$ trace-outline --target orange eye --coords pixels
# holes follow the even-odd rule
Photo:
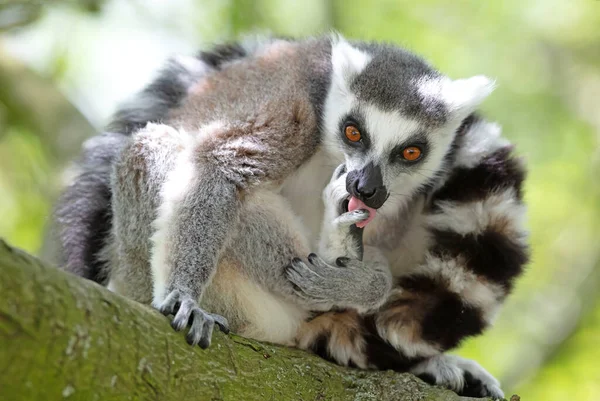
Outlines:
[[[408,161],[414,161],[420,158],[421,154],[421,149],[415,146],[412,146],[405,148],[402,153],[403,158]]]
[[[360,131],[356,127],[352,125],[348,125],[345,129],[345,135],[348,140],[352,142],[357,142],[361,140],[361,135]]]

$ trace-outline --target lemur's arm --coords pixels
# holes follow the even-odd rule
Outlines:
[[[338,308],[352,308],[362,313],[375,310],[387,300],[392,284],[392,278],[386,258],[376,247],[363,247],[362,232],[355,224],[368,218],[368,212],[363,210],[347,211],[347,202],[348,194],[345,189],[346,173],[345,165],[341,164],[334,172],[330,182],[323,192],[325,211],[319,247],[319,254],[310,254],[306,262],[296,257],[287,268],[287,277],[296,286],[298,295],[312,302],[322,302]]]
[[[119,281],[124,279],[129,286],[135,276],[152,276],[152,288],[147,289],[154,295],[148,297],[161,312],[175,315],[172,326],[179,331],[191,323],[187,338],[190,344],[199,344],[203,347],[209,346],[214,323],[218,324],[223,330],[227,330],[227,322],[223,317],[205,312],[199,308],[197,302],[211,279],[215,269],[218,250],[228,232],[229,226],[235,222],[235,197],[230,188],[219,180],[219,175],[204,175],[205,165],[201,164],[201,151],[195,136],[162,124],[151,124],[132,135],[130,143],[121,153],[115,163],[111,183],[113,191],[112,199],[114,234],[119,240],[115,250],[118,254],[118,259],[111,278]],[[205,225],[212,225],[212,237],[201,239]],[[138,252],[150,244],[150,257],[149,266],[142,264],[149,256]],[[221,208],[215,206],[213,202],[221,202]],[[210,184],[205,183],[210,176]]]

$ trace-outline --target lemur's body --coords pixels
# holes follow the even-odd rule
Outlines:
[[[500,395],[497,383],[475,364],[441,354],[468,336],[478,334],[489,324],[526,260],[526,245],[522,223],[521,185],[524,171],[494,126],[469,115],[490,90],[481,78],[450,82],[412,55],[395,48],[337,42],[332,50],[328,39],[295,42],[277,41],[221,48],[190,62],[174,62],[131,108],[122,110],[111,128],[117,133],[101,136],[88,143],[82,174],[66,192],[57,213],[64,262],[69,270],[102,281],[109,275],[111,288],[175,314],[174,325],[180,328],[191,322],[191,342],[207,341],[214,321],[223,325],[221,317],[203,312],[193,301],[203,295],[203,308],[225,315],[241,333],[263,340],[296,344],[342,364],[367,368],[410,370],[465,393]],[[359,197],[360,177],[352,181],[352,172],[375,175],[391,195],[364,230],[365,262],[357,261],[357,251],[346,240],[344,254],[333,244],[348,232],[325,229],[318,257],[307,263],[297,260],[285,271],[290,259],[315,250],[323,213],[321,194],[339,161],[345,159],[350,193]],[[360,151],[337,142],[337,133],[349,112],[353,123],[371,132]],[[391,148],[408,145],[417,140],[428,152],[416,169],[390,159]],[[394,276],[393,288],[384,300],[356,290],[375,277],[385,292],[390,284],[386,271]],[[136,135],[132,142],[130,134],[151,121],[161,121],[178,130],[156,125]],[[349,267],[335,267],[334,259],[350,253]],[[309,320],[310,310],[325,311],[333,307],[354,309],[325,312]],[[381,195],[374,191],[362,200],[371,201]],[[484,388],[468,388],[472,378]],[[109,226],[95,226],[94,221],[109,221]],[[295,286],[281,280],[286,273]],[[146,206],[136,202],[136,196],[143,197]],[[115,166],[112,185],[109,171]]]

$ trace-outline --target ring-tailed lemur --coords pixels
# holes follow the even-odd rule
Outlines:
[[[293,41],[273,40],[221,47],[192,59],[175,61],[131,105],[120,110],[109,132],[90,140],[85,147],[81,174],[67,189],[56,210],[60,253],[68,270],[104,283],[110,275],[112,288],[176,314],[173,323],[178,329],[190,323],[189,341],[207,345],[214,322],[225,327],[225,319],[201,310],[196,303],[204,291],[203,306],[241,324],[236,329],[256,338],[295,344],[346,365],[414,372],[465,394],[500,395],[497,382],[475,363],[442,354],[468,336],[480,333],[490,322],[526,261],[527,247],[522,221],[521,186],[525,171],[495,127],[471,114],[492,89],[489,80],[482,77],[453,81],[441,75],[417,57],[394,46],[322,39]],[[340,212],[334,193],[346,198],[351,215],[365,219],[364,257],[355,235],[348,235],[347,214],[332,218],[331,208],[326,215],[319,255],[279,265],[281,259],[303,256],[315,247],[323,212],[319,195],[341,158],[349,171],[329,184],[327,201]],[[321,311],[334,306],[359,308],[326,312],[307,318],[305,306]],[[170,125],[151,126],[132,136],[150,120]],[[392,290],[382,299],[390,282],[387,268],[394,278]],[[346,247],[346,255],[336,255],[337,247]],[[349,256],[335,264],[336,256]]]

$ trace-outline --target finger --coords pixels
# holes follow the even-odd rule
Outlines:
[[[167,315],[174,314],[177,309],[178,304],[180,299],[180,295],[179,291],[175,290],[168,294],[167,298],[160,304],[159,310],[162,314]]]
[[[333,182],[340,178],[345,172],[346,174],[346,165],[343,163],[342,163],[335,169],[331,179],[330,182]]]
[[[192,324],[187,334],[186,339],[189,345],[195,345],[199,344],[201,340],[203,327],[205,323],[204,313],[198,308],[194,308],[191,315],[192,319]]]
[[[185,299],[182,303],[173,320],[171,325],[176,331],[180,331],[187,326],[194,307],[197,305],[192,299]]]
[[[230,330],[228,322],[226,318],[220,315],[216,314],[210,314],[210,315],[223,333],[228,334]]]
[[[330,267],[324,260],[314,253],[312,253],[308,255],[308,261],[314,266],[321,269],[330,268]]]
[[[214,327],[214,321],[211,316],[205,315],[205,319],[199,344],[198,344],[203,350],[209,347],[211,343],[212,335]]]

